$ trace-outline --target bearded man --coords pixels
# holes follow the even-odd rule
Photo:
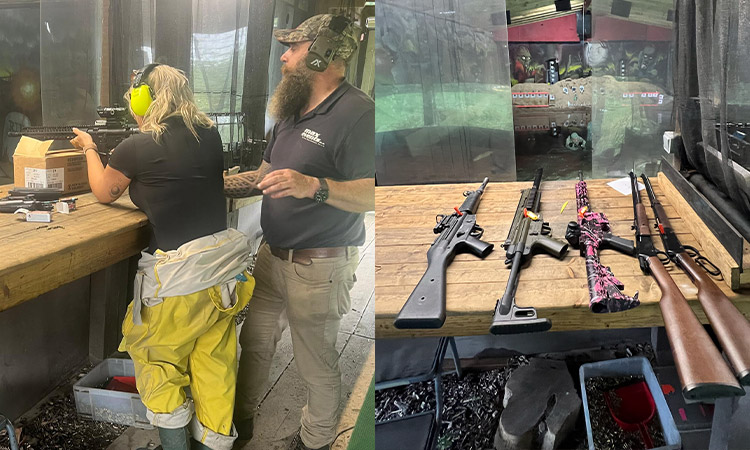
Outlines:
[[[253,417],[264,393],[276,344],[286,326],[290,327],[296,365],[308,391],[306,406],[302,409],[301,428],[291,443],[294,449],[328,449],[335,437],[341,393],[341,376],[338,363],[339,355],[335,348],[341,317],[351,308],[350,291],[355,281],[355,271],[359,260],[357,247],[365,241],[364,212],[374,210],[374,101],[345,80],[347,63],[357,49],[359,34],[351,23],[341,32],[332,32],[334,16],[323,14],[308,19],[297,28],[274,31],[275,39],[290,47],[282,56],[282,79],[270,100],[269,109],[276,122],[259,170],[225,177],[225,195],[232,197],[248,196],[256,188],[263,192],[261,224],[267,242],[260,249],[253,274],[257,284],[240,337],[241,352],[235,408],[235,423],[241,441],[251,439],[253,430]],[[334,52],[333,59],[323,71],[310,70],[308,63],[316,67],[315,57],[306,62],[312,43],[319,35],[328,41]]]

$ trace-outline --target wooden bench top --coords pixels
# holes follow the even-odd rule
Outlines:
[[[447,318],[443,328],[431,330],[399,330],[393,327],[393,320],[426,269],[426,253],[435,236],[432,231],[436,214],[448,214],[463,201],[462,191],[477,189],[478,183],[381,187],[376,187],[376,337],[451,335],[487,335],[497,299],[502,296],[510,271],[504,263],[505,253],[501,246],[506,238],[522,189],[531,187],[531,182],[490,183],[485,191],[477,213],[477,224],[485,229],[483,240],[494,243],[495,250],[483,261],[471,254],[459,254],[447,269]],[[552,323],[551,331],[662,326],[663,322],[658,304],[661,293],[654,279],[641,273],[637,259],[609,250],[601,251],[601,260],[625,286],[624,292],[631,296],[638,290],[641,305],[626,312],[599,314],[590,313],[585,260],[572,247],[562,261],[545,254],[536,254],[521,272],[516,299],[518,306],[535,306],[539,317],[549,318]],[[632,196],[621,194],[605,184],[611,180],[594,179],[587,182],[592,209],[606,214],[612,225],[612,233],[627,239],[634,240]],[[542,181],[541,213],[552,228],[552,237],[563,240],[568,222],[576,220],[575,180]],[[650,180],[681,242],[700,249],[709,241],[714,254],[720,253],[708,237],[693,235],[692,228],[663,193],[660,183],[670,183],[661,175]],[[672,263],[666,267],[702,322],[708,321],[697,300],[697,290],[685,273]],[[750,288],[732,292],[724,281],[716,281],[746,316],[750,316]],[[725,273],[729,272],[727,258],[709,256]],[[653,224],[653,213],[643,190],[642,197]],[[653,237],[656,247],[662,248],[658,233]],[[559,211],[567,200],[564,212]]]
[[[127,193],[111,205],[99,204],[92,193],[77,195],[77,209],[69,214],[52,212],[52,223],[38,223],[26,222],[20,214],[0,213],[0,289],[0,311],[4,310],[45,293],[64,284],[95,272],[138,253],[148,245],[147,217],[131,201]],[[0,186],[0,197],[5,197],[12,186]]]

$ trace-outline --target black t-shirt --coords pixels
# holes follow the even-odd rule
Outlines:
[[[290,118],[276,124],[264,155],[264,160],[270,164],[273,170],[289,168],[309,176],[345,181],[374,177],[374,102],[370,97],[347,82],[343,83],[312,111],[300,118]],[[312,199],[298,199],[291,197],[276,199],[264,196],[262,205],[261,224],[267,242],[273,246],[296,249],[361,245],[365,238],[363,214],[344,211],[325,204],[318,204]]]
[[[157,144],[150,133],[136,134],[122,141],[114,150],[109,160],[109,165],[131,179],[130,196],[134,204],[144,211],[152,226],[152,234],[148,251],[152,253],[158,249],[165,251],[173,250],[194,239],[227,229],[226,202],[223,192],[223,157],[221,139],[215,126],[209,129],[195,127],[201,141],[197,141],[180,117],[166,118],[167,129],[162,135],[161,144]]]

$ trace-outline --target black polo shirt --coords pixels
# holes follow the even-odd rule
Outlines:
[[[264,155],[264,160],[270,164],[273,170],[290,168],[308,176],[327,178],[338,181],[346,181],[374,177],[374,101],[360,90],[345,81],[312,111],[300,118],[296,117],[290,118],[276,124]],[[263,197],[261,223],[267,242],[272,246],[297,249],[326,247],[357,246],[364,243],[365,233],[363,214],[348,212],[325,204],[318,204],[312,199],[298,199],[291,197],[272,199],[267,195]]]

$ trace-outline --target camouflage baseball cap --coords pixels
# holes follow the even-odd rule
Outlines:
[[[303,22],[295,29],[281,29],[273,31],[274,37],[281,43],[287,45],[298,42],[314,40],[320,33],[325,33],[331,41],[341,43],[336,53],[336,57],[348,60],[357,49],[360,31],[358,25],[351,23],[345,27],[341,34],[335,32],[330,29],[329,25],[334,16],[331,14],[320,14],[309,18]]]

